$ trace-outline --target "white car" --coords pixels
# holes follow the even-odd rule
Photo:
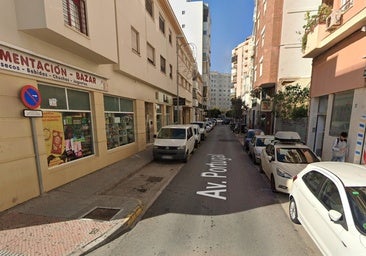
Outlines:
[[[195,140],[195,146],[197,149],[201,141],[200,129],[199,125],[195,124],[192,124],[194,134]]]
[[[268,178],[269,178],[272,191],[277,192],[289,193],[292,185],[292,178],[307,166],[307,164],[320,161],[320,160],[311,149],[300,141],[300,136],[295,132],[277,132],[275,135],[275,140],[270,144],[261,152],[260,171],[265,173]]]
[[[172,160],[170,159],[178,160],[182,160],[185,162],[187,162],[189,155],[193,152],[195,144],[195,140],[194,133],[192,125],[168,125],[161,128],[157,136],[154,136],[155,138],[153,146],[153,156],[154,160]]]
[[[274,140],[274,136],[272,135],[255,135],[251,140],[248,145],[249,149],[248,153],[249,155],[252,159],[255,164],[259,164],[260,162],[261,155],[261,151],[269,144]]]
[[[207,135],[206,125],[207,125],[205,121],[195,121],[190,124],[195,124],[199,125],[200,129],[201,141],[204,141]]]
[[[366,255],[366,167],[362,165],[338,162],[317,162],[309,165],[295,177],[290,195],[289,213],[291,220],[295,223],[301,223],[324,255],[340,256],[349,255]]]

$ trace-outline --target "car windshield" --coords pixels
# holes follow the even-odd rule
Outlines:
[[[199,125],[200,128],[203,128],[203,123],[193,123],[191,124],[195,124]]]
[[[159,133],[157,137],[157,138],[162,139],[185,139],[186,135],[185,134],[185,129],[179,128],[162,128]]]
[[[310,149],[304,148],[278,148],[276,149],[277,161],[280,162],[286,163],[303,164],[308,164],[314,162],[318,162],[319,160],[316,156]]]
[[[256,146],[261,147],[263,147],[271,143],[272,140],[268,138],[257,138],[256,142]]]
[[[366,187],[346,187],[346,191],[350,205],[354,221],[357,228],[362,234],[366,235]]]

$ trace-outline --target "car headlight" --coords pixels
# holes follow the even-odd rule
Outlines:
[[[276,168],[277,175],[284,178],[288,179],[292,179],[292,176],[286,172],[281,170],[280,168]]]
[[[184,146],[178,146],[177,149],[180,150],[185,150],[186,147]]]

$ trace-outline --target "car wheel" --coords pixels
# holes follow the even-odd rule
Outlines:
[[[294,199],[292,198],[290,199],[289,208],[289,214],[290,218],[293,223],[300,224],[299,219],[298,221],[298,216],[297,207]]]
[[[273,174],[272,173],[270,181],[271,189],[273,193],[277,193],[275,181]]]
[[[188,161],[189,152],[187,151],[183,160],[184,163],[187,163]]]

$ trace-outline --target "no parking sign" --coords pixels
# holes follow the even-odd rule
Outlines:
[[[20,95],[22,103],[28,108],[31,110],[27,110],[25,109],[22,114],[26,117],[42,117],[43,115],[42,111],[40,110],[34,110],[39,107],[41,103],[41,97],[40,93],[38,89],[31,85],[27,85],[22,87]]]
[[[23,87],[22,87],[20,96],[23,103],[27,108],[31,109],[35,109],[39,107],[41,103],[41,97],[40,93],[38,89],[31,85],[27,85]]]

